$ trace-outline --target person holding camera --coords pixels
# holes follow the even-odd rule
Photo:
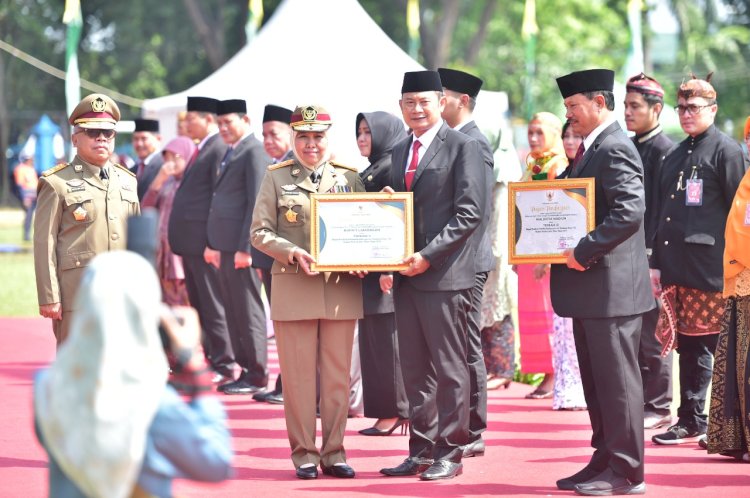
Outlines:
[[[162,304],[157,275],[146,259],[131,251],[116,251],[97,256],[85,271],[76,301],[80,311],[74,315],[69,338],[60,348],[52,366],[36,376],[34,388],[34,418],[37,435],[49,458],[49,496],[83,497],[172,496],[172,480],[178,478],[217,482],[230,477],[232,454],[225,412],[220,402],[212,394],[212,375],[199,345],[200,328],[196,311],[188,307],[168,308]],[[167,384],[168,370],[165,347],[176,359],[171,381],[188,400],[184,402],[175,388]],[[164,330],[161,339],[158,329],[160,320]]]

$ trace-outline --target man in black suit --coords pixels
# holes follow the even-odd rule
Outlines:
[[[491,146],[472,118],[477,96],[483,83],[481,79],[466,72],[445,68],[438,68],[446,99],[446,105],[441,116],[451,128],[475,139],[479,144],[481,156],[476,168],[482,170],[485,175],[484,183],[486,200],[483,217],[480,225],[473,235],[473,243],[477,244],[476,265],[476,275],[472,293],[471,311],[468,317],[468,362],[471,384],[469,426],[469,442],[463,449],[463,458],[485,455],[485,444],[481,435],[487,428],[487,375],[481,343],[481,305],[484,288],[489,272],[495,268],[495,260],[493,256],[488,227],[491,216],[492,189],[494,184],[494,161]]]
[[[260,391],[265,391],[268,380],[267,357],[267,323],[261,295],[261,279],[252,267],[262,260],[270,266],[272,258],[250,246],[250,225],[256,198],[264,174],[271,160],[266,154],[260,141],[252,134],[245,100],[234,99],[219,102],[217,123],[221,137],[228,147],[216,173],[216,181],[208,215],[207,231],[208,245],[205,252],[206,259],[219,270],[219,278],[222,287],[228,328],[236,361],[243,370],[237,381],[219,386],[219,391],[228,394],[253,394]]]
[[[198,311],[203,331],[203,345],[212,367],[221,376],[216,382],[226,382],[234,380],[234,355],[228,331],[218,272],[204,257],[207,246],[207,220],[218,169],[227,148],[219,136],[216,121],[219,100],[203,97],[188,97],[186,119],[191,139],[199,141],[196,155],[189,160],[181,183],[175,195],[168,228],[168,240],[173,252],[183,257],[186,285],[191,305]]]
[[[453,130],[440,119],[445,100],[439,74],[434,71],[405,72],[400,103],[405,122],[414,134],[395,146],[392,155],[392,179],[394,190],[414,192],[414,240],[416,252],[403,261],[409,267],[402,271],[394,286],[392,276],[382,276],[381,288],[388,291],[393,285],[399,345],[400,350],[406,352],[401,358],[405,386],[410,405],[410,424],[409,457],[397,467],[381,469],[381,473],[391,476],[420,475],[421,480],[452,478],[462,472],[462,447],[468,443],[470,381],[467,360],[468,319],[476,273],[475,258],[476,249],[472,236],[481,223],[486,202],[485,174],[477,165],[481,163],[479,143],[464,134]]]
[[[553,264],[551,274],[551,296],[554,309],[558,315],[573,318],[573,328],[583,387],[593,432],[591,443],[595,451],[588,464],[576,474],[557,481],[558,488],[573,490],[582,495],[640,494],[645,492],[644,467],[643,390],[638,360],[642,315],[655,307],[651,292],[643,224],[645,205],[642,162],[636,149],[614,118],[613,71],[594,69],[571,73],[556,80],[566,107],[566,116],[574,132],[585,137],[571,168],[570,179],[591,177],[595,178],[595,228],[579,241],[575,248],[567,251],[567,265]]]
[[[145,119],[134,119],[135,127],[131,140],[134,151],[138,159],[136,163],[130,170],[136,175],[137,183],[137,192],[139,201],[142,201],[150,185],[156,176],[163,163],[161,151],[161,138],[159,132],[159,123],[157,120]]]

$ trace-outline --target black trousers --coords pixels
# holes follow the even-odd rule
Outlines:
[[[470,378],[470,403],[469,426],[469,442],[473,442],[481,438],[481,434],[486,430],[487,424],[487,373],[482,349],[481,332],[481,308],[484,286],[488,277],[488,272],[481,272],[476,274],[471,297],[471,310],[468,316],[468,339],[467,360]]]
[[[712,378],[713,362],[713,356],[718,340],[719,334],[714,334],[698,336],[691,336],[680,334],[678,340],[680,395],[680,405],[677,411],[678,423],[692,430],[705,433],[707,429],[707,416],[704,412],[708,387]]]
[[[471,307],[471,289],[456,291],[417,291],[407,280],[396,287],[394,296],[401,367],[410,408],[410,430],[409,453],[411,457],[442,459],[460,463],[462,455],[462,447],[468,443],[470,379],[467,361],[468,317]]]
[[[232,375],[232,367],[235,362],[232,346],[228,330],[220,282],[217,269],[206,263],[202,256],[182,256],[186,286],[190,303],[198,312],[203,332],[202,340],[204,349],[211,365],[214,370],[226,375]]]
[[[400,362],[395,317],[395,313],[366,314],[363,319],[359,319],[359,330],[358,335],[364,407],[364,416],[370,418],[408,418],[408,402],[405,391]]]
[[[658,307],[643,314],[643,321],[639,351],[639,364],[641,373],[644,396],[644,412],[662,416],[669,415],[673,396],[672,374],[673,362],[673,356],[671,352],[665,357],[661,356],[662,347],[655,335],[656,326],[658,321],[659,311]]]
[[[243,368],[246,381],[255,386],[265,387],[268,382],[267,357],[267,327],[266,316],[261,297],[261,281],[254,269],[250,267],[235,270],[234,263],[234,252],[222,252],[219,273],[224,295],[228,327],[236,362]]]
[[[595,319],[573,319],[573,330],[584,392],[593,433],[591,443],[595,451],[588,465],[592,469],[602,471],[609,467],[619,474],[634,482],[642,482],[644,478],[644,442],[642,382],[638,362],[638,356],[642,319],[639,313],[633,316]]]

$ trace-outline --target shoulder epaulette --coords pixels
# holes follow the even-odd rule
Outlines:
[[[126,167],[122,165],[118,164],[115,164],[115,166],[126,172],[130,175],[135,178],[136,176],[136,174],[131,171]]]
[[[359,171],[357,168],[346,165],[333,161],[329,161],[332,166],[337,167],[349,170],[354,172],[358,172]]]
[[[43,178],[51,175],[65,168],[71,164],[69,163],[60,163],[53,167],[44,171],[42,174]]]
[[[274,164],[268,166],[268,171],[272,171],[280,168],[289,166],[295,162],[294,160],[290,159],[291,160],[284,161],[280,163]]]

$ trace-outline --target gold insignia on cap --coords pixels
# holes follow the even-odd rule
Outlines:
[[[100,97],[96,97],[93,101],[92,100],[91,107],[94,112],[104,112],[106,108],[106,104],[104,100]]]
[[[312,106],[308,106],[302,110],[302,118],[306,121],[312,121],[316,119],[317,117],[317,110]]]

